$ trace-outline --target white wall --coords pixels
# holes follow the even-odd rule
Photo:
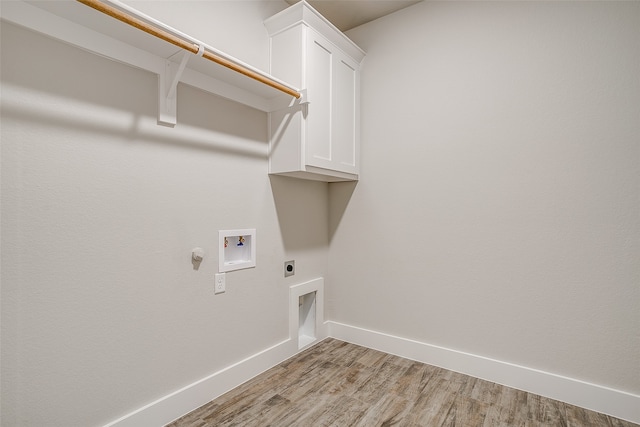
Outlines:
[[[266,114],[180,85],[178,92],[178,124],[175,130],[156,126],[156,77],[2,23],[1,226],[2,425],[101,425],[287,338],[288,282],[282,276],[282,261],[296,258],[296,283],[329,273],[326,287],[328,319],[564,375],[639,394],[640,336],[639,201],[640,3],[424,2],[351,31],[349,35],[368,52],[363,73],[362,178],[358,184],[326,184],[267,177]],[[132,5],[257,67],[268,69],[268,42],[261,20],[286,6],[285,2],[167,2],[131,2]],[[213,296],[212,277],[217,270],[217,229],[255,227],[258,231],[258,267],[227,275],[227,293]],[[201,245],[208,254],[197,272],[190,263],[190,250]]]
[[[2,239],[2,426],[84,426],[105,424],[172,392],[288,338],[288,282],[283,278],[283,261],[296,259],[296,283],[327,274],[327,184],[267,177],[267,114],[181,85],[178,89],[178,125],[173,129],[156,125],[157,76],[78,50],[3,22],[2,27],[1,225]],[[177,19],[187,14],[195,32],[205,23],[199,17],[207,15],[207,28],[225,28],[239,35],[228,52],[264,70],[268,65],[268,39],[261,20],[286,7],[285,2],[195,2],[176,8],[172,2],[146,2],[159,11],[164,10]],[[227,293],[213,295],[213,276],[217,269],[218,229],[257,228],[257,268],[227,274]],[[201,245],[207,253],[198,271],[192,267],[191,249]],[[218,38],[198,34],[213,46]],[[262,56],[255,56],[257,43]],[[220,14],[211,13],[214,4]]]
[[[140,0],[125,0],[128,5],[154,18],[255,67],[268,72],[269,66],[269,40],[263,22],[265,18],[271,16],[287,7],[287,3],[282,0],[217,0],[213,1],[191,0],[160,0],[156,1]]]
[[[330,273],[326,293],[327,317],[333,321],[512,363],[640,395],[640,285],[640,2],[424,2],[350,31],[348,35],[367,52],[362,77],[362,178],[355,188],[346,184],[330,185]]]

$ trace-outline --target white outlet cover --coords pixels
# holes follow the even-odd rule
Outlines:
[[[216,274],[215,275],[215,279],[214,290],[215,294],[224,293],[226,290],[226,274],[224,273],[218,273]]]

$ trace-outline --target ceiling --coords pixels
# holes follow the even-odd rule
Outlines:
[[[330,21],[334,25],[343,32],[358,26],[394,12],[421,1],[422,0],[307,0],[308,3]],[[290,4],[295,4],[300,0],[285,0]]]

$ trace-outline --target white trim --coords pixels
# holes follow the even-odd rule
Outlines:
[[[330,321],[326,322],[329,337],[333,338],[458,372],[514,388],[540,395],[636,423],[640,423],[640,396],[571,378],[510,363],[378,332]]]
[[[640,423],[640,396],[566,377],[530,368],[412,340],[327,320],[318,331],[317,343],[328,336],[333,338],[451,370],[540,395],[606,414],[635,423]],[[291,338],[286,340],[178,390],[108,424],[104,427],[155,427],[167,424],[227,392],[298,353],[297,326]],[[319,283],[314,280],[302,284],[295,292],[316,288]],[[324,300],[317,294],[318,304]],[[323,311],[318,307],[318,315]]]
[[[155,427],[165,425],[218,397],[294,355],[297,351],[291,340],[287,339],[271,347],[178,390],[112,422],[108,423],[105,427]]]
[[[323,320],[324,312],[324,278],[318,278],[313,280],[296,285],[290,286],[290,294],[295,296],[295,328],[290,320],[290,338],[210,375],[187,386],[175,391],[124,416],[105,425],[104,427],[155,427],[165,425],[205,404],[293,356],[304,349],[298,349],[297,300],[299,295],[316,291],[316,339],[309,346],[319,342],[327,337],[325,324]]]
[[[326,338],[327,336],[324,318],[324,278],[318,278],[313,280],[306,282],[290,286],[289,291],[290,298],[289,307],[289,330],[290,338],[300,350],[310,346]],[[311,340],[307,342],[301,348],[299,340],[299,304],[298,306],[299,297],[312,292],[316,292],[315,315],[315,337],[310,337]]]

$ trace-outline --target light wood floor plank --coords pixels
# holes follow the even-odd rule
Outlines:
[[[484,424],[488,408],[489,406],[473,399],[458,396],[451,407],[443,424],[443,426],[457,427],[482,427]]]
[[[392,426],[403,427],[588,427],[640,427],[635,424],[554,400],[443,369],[333,339],[328,338],[168,425],[168,427],[290,427]]]
[[[412,407],[412,402],[393,393],[388,393],[376,402],[373,406],[369,406],[367,411],[355,426],[359,427],[378,426],[392,426],[397,425],[408,416]]]

